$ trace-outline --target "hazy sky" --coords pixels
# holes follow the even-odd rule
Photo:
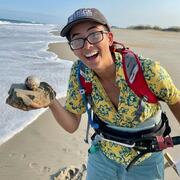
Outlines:
[[[77,9],[83,7],[95,7],[99,9],[106,17],[111,25],[114,25],[122,27],[126,27],[132,25],[157,25],[163,27],[176,26],[180,26],[180,0],[0,0],[0,18],[10,18],[24,20],[30,20],[51,23],[61,24],[65,24],[69,15]]]

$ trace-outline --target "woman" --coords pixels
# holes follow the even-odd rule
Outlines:
[[[71,133],[77,130],[80,123],[81,116],[86,110],[79,89],[80,89],[77,76],[79,63],[81,60],[85,64],[86,68],[85,72],[86,80],[92,83],[92,91],[93,111],[101,120],[118,127],[133,128],[144,122],[155,115],[160,109],[159,103],[152,104],[152,103],[145,102],[143,111],[140,117],[136,118],[136,113],[139,101],[139,97],[135,95],[126,82],[125,79],[122,68],[122,57],[120,53],[112,53],[110,49],[113,46],[114,38],[106,19],[96,8],[83,8],[76,11],[68,18],[68,22],[61,32],[61,36],[67,37],[71,49],[80,61],[77,60],[72,67],[67,95],[66,103],[64,108],[55,98],[49,106],[58,123],[67,131]],[[124,179],[128,180],[133,179],[137,180],[143,178],[147,180],[160,179],[164,179],[164,165],[162,152],[158,152],[145,155],[141,158],[127,171],[126,168],[133,158],[137,156],[138,152],[132,148],[123,146],[115,143],[104,140],[92,143],[97,147],[95,152],[89,151],[87,174],[87,180],[93,180]],[[140,58],[144,73],[146,76],[146,80],[151,89],[156,96],[166,102],[177,119],[180,123],[180,99],[179,92],[176,88],[167,72],[156,62],[154,62],[149,59],[144,59]]]

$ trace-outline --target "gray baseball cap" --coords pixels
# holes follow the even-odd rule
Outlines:
[[[83,21],[93,21],[103,25],[107,26],[108,30],[110,30],[110,26],[109,26],[107,21],[103,14],[97,9],[93,8],[81,8],[83,9],[79,9],[74,12],[70,17],[69,15],[68,21],[67,23],[61,31],[60,34],[63,38],[64,37],[68,35],[72,27],[77,24]]]

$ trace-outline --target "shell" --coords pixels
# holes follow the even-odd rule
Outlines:
[[[29,76],[28,76],[25,81],[25,84],[27,88],[31,90],[35,90],[40,86],[40,82],[39,78],[33,75]]]

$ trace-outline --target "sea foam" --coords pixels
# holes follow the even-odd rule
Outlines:
[[[63,42],[66,40],[58,36],[55,36],[50,33],[56,26],[55,25],[16,23],[5,22],[0,21],[0,37],[1,41],[0,46],[0,86],[1,84],[0,92],[1,96],[0,97],[0,144],[1,144],[23,129],[29,124],[33,122],[45,109],[35,110],[27,112],[22,111],[9,106],[5,102],[8,95],[8,91],[12,83],[20,83],[24,82],[25,78],[30,75],[35,75],[39,77],[41,81],[45,81],[49,83],[54,88],[57,93],[57,97],[63,97],[66,93],[68,80],[71,66],[72,66],[72,62],[65,60],[61,60],[53,53],[46,51],[48,47],[48,43],[53,42]]]

